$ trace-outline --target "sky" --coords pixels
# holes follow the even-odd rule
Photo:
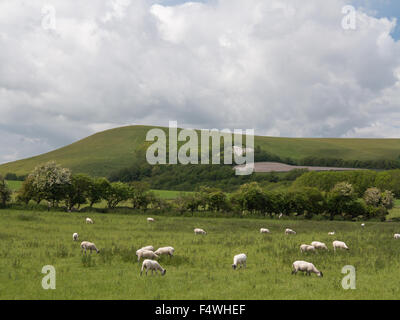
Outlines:
[[[206,129],[254,129],[257,135],[295,137],[323,137],[400,138],[400,24],[400,2],[393,0],[362,1],[358,0],[206,0],[193,2],[174,0],[116,0],[100,1],[56,0],[0,0],[0,163],[21,159],[53,150],[102,130],[127,125],[140,124],[168,126],[169,121],[177,121],[180,127]],[[347,5],[355,6],[354,26],[348,27],[352,17],[342,11]]]

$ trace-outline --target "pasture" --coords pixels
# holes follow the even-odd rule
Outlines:
[[[393,240],[393,234],[400,231],[400,225],[396,223],[367,222],[363,230],[358,223],[334,221],[330,222],[257,219],[193,218],[155,216],[156,223],[147,223],[145,215],[94,214],[0,210],[0,299],[263,299],[400,299],[400,293],[400,240]],[[156,275],[140,276],[140,266],[135,255],[136,250],[144,245],[163,246],[173,246],[176,250],[173,258],[162,256],[158,261],[167,271],[165,276]],[[296,260],[305,260],[311,262],[324,273],[324,277],[297,275],[291,275],[291,265]],[[344,290],[341,285],[342,277],[341,271],[344,265],[353,265],[357,271],[356,290]],[[43,265],[53,265],[56,270],[56,290],[42,290],[41,281],[44,276],[41,272]],[[326,242],[330,251],[316,253],[300,253],[299,246],[316,240]],[[247,269],[231,270],[233,255],[244,252],[248,255]],[[84,240],[93,241],[102,252],[85,256],[81,254],[79,243]],[[332,252],[332,240],[346,241],[350,251]],[[193,230],[197,226],[209,232],[206,236],[194,235]],[[283,235],[286,227],[296,230],[298,235]],[[260,227],[270,228],[271,234],[259,234]],[[95,220],[93,225],[85,225],[86,215]],[[71,235],[75,232],[79,232],[79,241],[74,242]],[[329,236],[328,231],[336,231],[336,236]]]

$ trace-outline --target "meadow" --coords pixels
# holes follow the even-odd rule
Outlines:
[[[367,222],[364,230],[355,222],[323,221],[217,218],[192,218],[155,216],[156,223],[147,223],[145,215],[45,212],[0,210],[0,299],[259,299],[400,299],[400,280],[397,275],[400,267],[400,240],[393,240],[393,234],[400,231],[400,225],[396,223]],[[167,271],[165,276],[156,275],[140,276],[141,263],[137,262],[135,251],[144,245],[163,246],[173,246],[175,250],[174,258],[163,257],[158,260]],[[291,265],[296,260],[305,260],[311,262],[324,273],[324,277],[297,275],[291,275]],[[41,281],[44,276],[41,272],[43,265],[53,265],[56,270],[56,290],[42,290]],[[344,290],[340,284],[344,275],[340,272],[345,265],[353,265],[356,269],[356,290]],[[325,242],[330,250],[326,252],[300,254],[299,247],[303,243],[309,243],[315,240]],[[244,252],[248,255],[247,269],[232,270],[233,255]],[[81,253],[79,245],[82,240],[93,241],[101,251],[87,256]],[[333,252],[331,242],[336,239],[346,241],[350,251]],[[205,236],[193,235],[194,227],[203,228],[209,233]],[[298,235],[288,236],[283,233],[286,227],[296,230]],[[272,233],[263,235],[258,232],[261,227],[269,228]],[[85,216],[90,216],[94,221],[93,225],[85,225]],[[79,232],[79,241],[74,242],[71,235],[75,232]],[[336,231],[336,236],[328,236],[328,231]]]

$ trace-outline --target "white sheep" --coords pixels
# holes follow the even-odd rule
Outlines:
[[[400,239],[400,234],[394,234],[394,239]]]
[[[245,269],[246,265],[247,257],[244,253],[236,255],[235,254],[233,261],[232,268],[235,270],[239,264],[241,268],[243,266]]]
[[[153,222],[156,220],[154,218],[148,217],[147,220],[149,222]]]
[[[311,272],[316,274],[318,275],[316,276],[323,277],[323,273],[316,268],[313,264],[305,261],[295,261],[292,265],[293,268],[292,273],[293,274],[297,274],[298,271],[306,272],[307,275],[311,275]]]
[[[174,248],[172,247],[160,247],[162,248],[158,248],[154,253],[159,256],[162,255],[170,255],[168,256],[172,257],[174,253]]]
[[[98,253],[101,251],[99,250],[98,250],[94,243],[86,241],[82,241],[80,247],[81,245],[82,253],[84,249],[85,251],[85,255],[87,250],[91,250],[90,251],[91,254],[93,249],[94,250]]]
[[[139,250],[141,251],[137,252],[138,259],[138,263],[143,256],[143,258],[152,259],[158,259],[159,256],[152,251],[146,250]]]
[[[315,252],[315,247],[311,245],[303,244],[300,247],[300,251],[303,252],[308,252],[310,251]]]
[[[325,243],[323,243],[318,241],[314,241],[310,244],[313,246],[317,249],[323,249],[328,250],[328,249]]]
[[[143,250],[154,251],[154,247],[150,245],[151,246],[146,246],[141,248],[136,251],[136,256],[140,250]]]
[[[260,231],[260,233],[270,233],[270,230],[266,228],[261,228]]]
[[[333,232],[328,232],[328,235],[335,235],[335,234],[334,230]]]
[[[281,219],[283,215],[281,212],[278,217],[278,219]]]
[[[195,234],[203,234],[203,235],[207,234],[203,229],[199,228],[195,228],[194,231]]]
[[[365,223],[362,223],[361,226],[362,227],[364,228],[365,227]]]
[[[285,230],[285,234],[295,234],[297,233],[293,230],[288,228]]]
[[[77,241],[79,236],[78,237],[78,233],[73,233],[73,237],[72,235],[73,239],[73,241]]]
[[[349,250],[349,249],[345,243],[344,242],[335,240],[334,242],[333,240],[333,244],[332,242],[334,250],[336,251],[336,248],[344,249]]]
[[[86,221],[87,225],[88,223],[93,224],[93,220],[88,217],[87,216]]]
[[[156,261],[147,259],[143,261],[141,270],[140,275],[142,275],[143,270],[146,269],[146,277],[147,275],[148,270],[151,270],[153,275],[154,270],[155,271],[157,275],[157,271],[161,271],[160,272],[162,276],[165,275],[166,271],[166,269],[162,268],[160,264]]]

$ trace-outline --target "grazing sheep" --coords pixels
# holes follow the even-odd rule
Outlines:
[[[148,217],[147,220],[149,222],[154,222],[155,221],[154,218]]]
[[[78,237],[78,233],[74,233],[73,236],[73,241],[77,241],[79,236]]]
[[[82,253],[84,249],[85,251],[85,255],[88,248],[90,251],[91,254],[93,249],[94,250],[98,253],[100,252],[97,248],[94,243],[86,241],[82,241],[80,247],[81,245]]]
[[[261,228],[260,231],[260,233],[270,233],[270,230],[266,228]]]
[[[365,227],[365,223],[363,223],[362,222],[361,227]]]
[[[317,249],[323,249],[328,250],[327,246],[325,245],[326,244],[318,241],[314,241],[310,244],[313,246]]]
[[[292,266],[293,267],[292,274],[297,274],[298,271],[306,272],[306,274],[310,276],[311,274],[311,272],[316,274],[318,275],[316,276],[323,277],[323,273],[316,268],[313,264],[305,261],[295,261]]]
[[[312,245],[302,244],[300,247],[301,252],[304,253],[302,252],[306,252],[310,251],[315,252],[315,247]]]
[[[328,235],[335,235],[335,232],[328,232]]]
[[[88,223],[93,224],[93,220],[87,217],[86,220],[87,225]]]
[[[155,271],[157,275],[157,271],[161,271],[160,272],[162,276],[165,275],[166,271],[166,269],[162,268],[160,264],[156,261],[147,259],[143,261],[141,270],[140,275],[142,275],[143,270],[146,269],[146,277],[147,275],[148,270],[151,270],[153,275],[154,270]]]
[[[154,247],[152,246],[146,246],[144,247],[143,247],[139,249],[136,251],[136,256],[140,250],[143,250],[154,251]]]
[[[285,230],[285,234],[295,234],[297,233],[293,230],[288,228]]]
[[[204,230],[199,228],[195,228],[194,231],[195,234],[205,234],[203,235],[207,234]]]
[[[146,250],[139,250],[141,251],[137,252],[138,259],[138,263],[143,256],[143,258],[152,259],[157,259],[159,256],[152,251]]]
[[[172,257],[174,253],[174,248],[172,247],[160,247],[162,248],[158,248],[154,253],[159,256],[162,255],[170,255],[168,256]]]
[[[235,270],[239,264],[241,268],[243,266],[245,269],[246,265],[247,257],[244,253],[236,255],[235,254],[233,261],[232,268]]]
[[[400,234],[394,234],[394,239],[400,239]]]
[[[341,241],[336,241],[338,240],[334,241],[333,240],[333,244],[332,242],[334,250],[336,251],[336,248],[344,249],[349,250],[349,249],[345,243]]]

